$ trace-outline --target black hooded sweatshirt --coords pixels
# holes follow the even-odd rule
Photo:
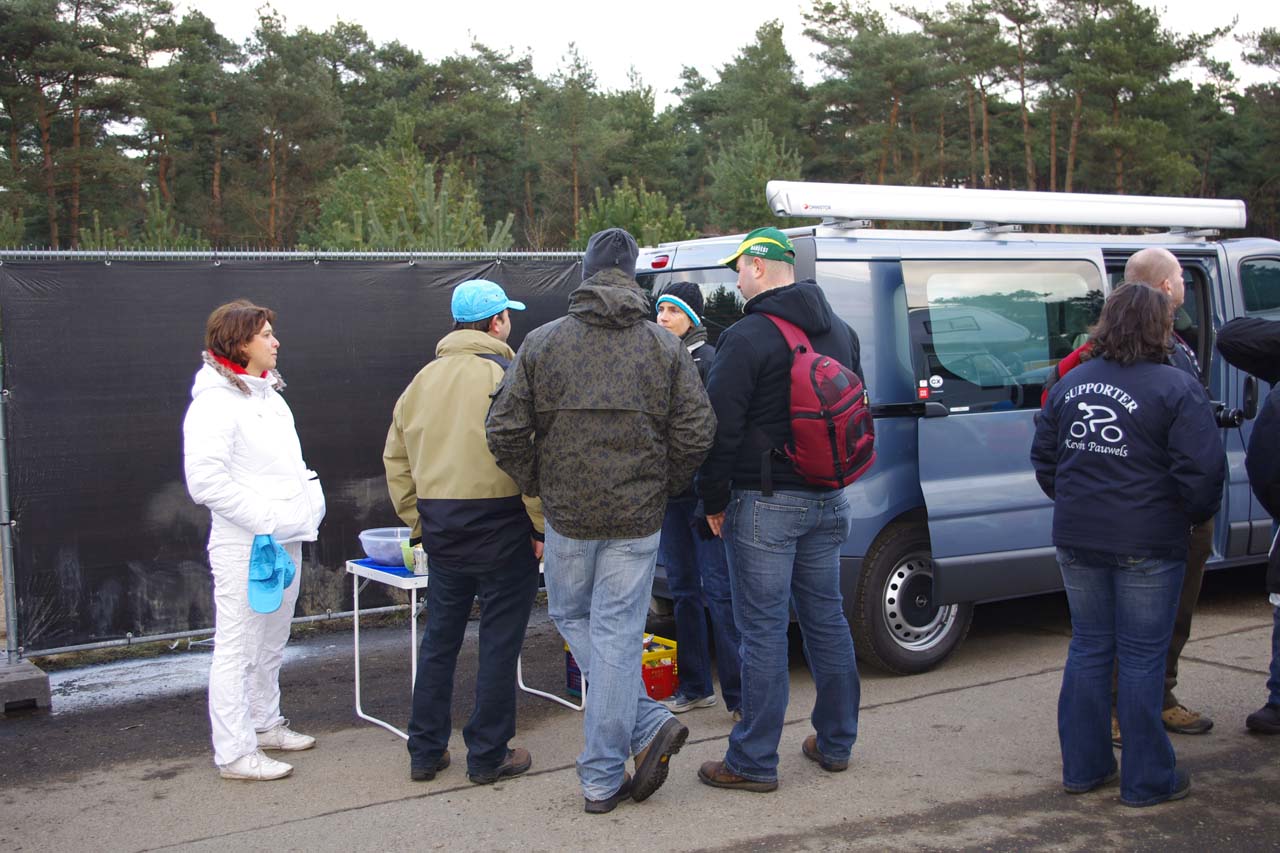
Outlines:
[[[862,376],[859,339],[851,327],[835,315],[822,290],[810,279],[759,293],[745,305],[745,316],[724,332],[717,341],[716,356],[707,381],[707,390],[717,417],[715,444],[699,472],[696,487],[709,516],[725,510],[732,490],[761,490],[763,461],[768,458],[774,490],[826,491],[801,479],[786,459],[774,451],[791,442],[790,415],[790,353],[782,334],[764,313],[791,321],[807,333],[815,352],[832,357]]]

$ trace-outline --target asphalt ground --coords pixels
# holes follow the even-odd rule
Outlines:
[[[828,775],[800,754],[814,694],[798,643],[793,644],[790,705],[781,745],[780,788],[770,795],[718,790],[697,782],[698,764],[722,757],[732,720],[721,704],[681,716],[692,732],[664,787],[644,804],[625,803],[608,816],[585,816],[573,762],[582,744],[580,714],[531,695],[520,694],[517,744],[531,749],[535,765],[529,774],[486,787],[467,782],[460,730],[470,709],[476,658],[475,623],[459,659],[452,766],[430,783],[411,783],[403,740],[353,715],[351,634],[339,631],[312,632],[291,642],[281,679],[286,711],[297,729],[319,737],[317,749],[282,756],[296,766],[292,778],[267,784],[221,781],[211,763],[204,691],[208,652],[197,647],[158,657],[53,672],[54,711],[13,714],[0,721],[0,850],[578,850],[1085,850],[1280,850],[1280,740],[1248,734],[1242,721],[1264,701],[1271,621],[1259,569],[1210,573],[1182,663],[1180,698],[1218,723],[1207,736],[1173,736],[1180,763],[1192,773],[1192,794],[1184,801],[1138,810],[1121,806],[1116,785],[1079,797],[1062,793],[1056,729],[1056,700],[1070,629],[1065,597],[1056,595],[979,606],[969,639],[952,659],[931,673],[902,679],[864,669],[860,734],[848,772]],[[365,710],[399,725],[406,720],[409,691],[408,628],[405,621],[362,632]],[[528,632],[524,655],[526,683],[557,690],[564,684],[564,659],[557,633],[539,607]]]

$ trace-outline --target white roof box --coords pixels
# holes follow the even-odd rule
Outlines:
[[[781,216],[820,217],[825,219],[935,221],[1001,224],[1023,224],[1171,228],[1176,229],[1245,228],[1246,216],[1244,201],[1188,198],[873,185],[783,181],[769,181],[766,188],[768,207]]]

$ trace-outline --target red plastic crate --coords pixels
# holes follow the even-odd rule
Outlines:
[[[652,635],[644,635],[645,649],[642,655],[642,676],[648,695],[655,700],[667,698],[674,694],[678,685],[678,675],[676,663],[676,645],[674,641]],[[566,692],[571,696],[576,698],[581,696],[581,673],[566,643],[564,647],[566,666]]]

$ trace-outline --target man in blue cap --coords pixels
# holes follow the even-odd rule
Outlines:
[[[516,666],[538,584],[538,561],[542,555],[543,519],[539,500],[522,497],[520,487],[497,466],[486,445],[484,424],[491,394],[498,386],[514,354],[506,342],[511,330],[510,312],[526,308],[489,280],[468,280],[455,287],[452,297],[453,330],[438,342],[435,357],[415,377],[396,403],[383,457],[390,496],[398,514],[427,551],[430,580],[426,593],[427,625],[421,643],[408,735],[411,779],[426,782],[449,765],[450,710],[456,661],[474,599],[480,602],[480,651],[474,710],[463,731],[470,781],[481,785],[526,772],[532,764],[528,750],[508,747],[515,730]]]

